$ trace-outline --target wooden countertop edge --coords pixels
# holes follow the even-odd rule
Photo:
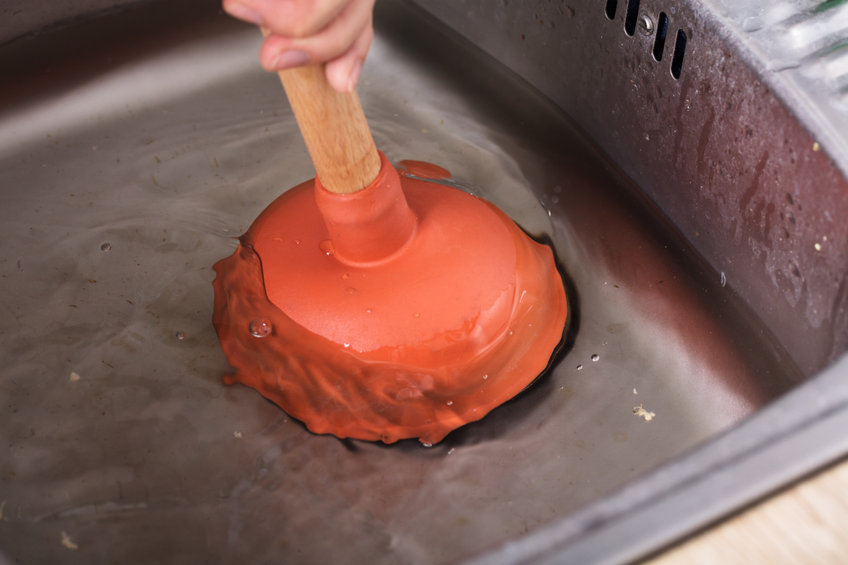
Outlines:
[[[712,564],[789,563],[848,563],[848,459],[845,459],[787,488],[661,553],[645,562],[650,565]]]

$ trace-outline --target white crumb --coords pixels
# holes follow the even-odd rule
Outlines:
[[[653,420],[656,414],[647,410],[641,404],[633,408],[633,414],[638,417],[642,417],[647,422]]]
[[[81,376],[77,373],[72,371],[69,376],[69,381],[73,383],[78,382],[81,378]]]
[[[78,545],[72,541],[69,535],[65,531],[61,531],[61,542],[64,547],[70,550],[78,550]]]
[[[633,395],[638,395],[638,392],[636,388],[634,386],[632,393],[633,391]]]
[[[242,432],[238,431],[234,431],[233,434],[233,436],[237,439],[241,439],[243,436]]]

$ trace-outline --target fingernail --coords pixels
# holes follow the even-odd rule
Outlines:
[[[309,55],[303,51],[295,50],[289,50],[279,53],[273,61],[272,66],[274,70],[281,70],[306,64],[309,60]]]
[[[238,19],[261,26],[262,24],[262,19],[260,15],[252,9],[242,4],[228,4],[224,6],[228,14]]]
[[[347,88],[347,92],[352,92],[354,89],[359,78],[361,72],[363,61],[360,59],[356,59],[351,69],[348,79]]]

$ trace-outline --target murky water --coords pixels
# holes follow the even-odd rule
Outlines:
[[[72,88],[53,90],[30,104],[0,114],[0,351],[5,364],[0,374],[0,423],[6,440],[0,444],[0,550],[21,561],[235,562],[440,563],[467,557],[571,512],[726,428],[790,386],[796,375],[737,304],[729,282],[701,266],[614,170],[545,101],[475,54],[397,26],[378,36],[359,90],[378,145],[393,162],[408,158],[434,162],[452,171],[455,182],[496,203],[532,234],[552,239],[569,280],[573,320],[566,353],[552,373],[515,400],[428,450],[411,441],[389,447],[312,435],[252,390],[220,384],[227,367],[211,324],[213,263],[235,250],[235,239],[277,194],[314,174],[276,78],[260,71],[256,62],[257,34],[237,26],[214,23],[218,31],[115,66]]]

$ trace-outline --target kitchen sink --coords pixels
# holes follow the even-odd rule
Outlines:
[[[449,183],[496,203],[532,236],[553,246],[566,281],[571,315],[563,346],[545,375],[516,398],[429,448],[412,440],[386,445],[315,435],[250,388],[222,385],[229,369],[211,324],[213,263],[231,253],[255,216],[283,191],[315,175],[278,80],[258,66],[259,31],[229,18],[210,0],[90,2],[59,8],[0,1],[0,15],[12,23],[0,40],[0,64],[6,71],[0,98],[0,348],[6,365],[0,373],[0,427],[0,563],[62,562],[533,563],[627,562],[644,557],[848,453],[848,57],[844,2],[772,2],[768,7],[726,0],[509,2],[473,0],[379,1],[375,13],[376,38],[357,89],[378,146],[392,162],[415,158],[450,170]]]

